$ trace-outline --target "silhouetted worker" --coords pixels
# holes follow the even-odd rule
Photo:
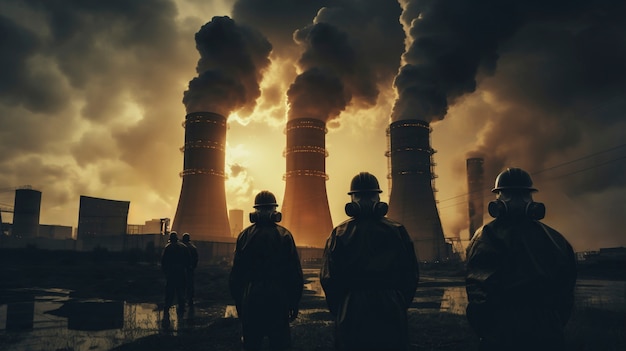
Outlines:
[[[178,237],[176,232],[171,232],[169,238],[168,244],[164,248],[161,260],[161,266],[166,276],[164,314],[162,322],[164,327],[169,327],[170,323],[170,308],[173,304],[174,296],[176,296],[178,304],[176,312],[177,312],[178,320],[182,321],[185,310],[185,299],[186,277],[187,269],[190,264],[190,256],[188,248],[183,244],[178,241]]]
[[[242,324],[243,344],[245,350],[260,350],[264,336],[268,336],[271,350],[283,350],[289,348],[291,342],[289,322],[297,317],[303,289],[303,274],[295,242],[289,230],[277,224],[281,219],[281,213],[276,211],[277,205],[275,196],[270,191],[262,191],[255,196],[254,207],[255,211],[250,214],[250,220],[253,224],[242,231],[238,236],[233,265],[229,279],[231,294],[235,301],[238,314]]]
[[[194,306],[193,300],[195,292],[195,270],[198,264],[198,252],[196,247],[190,240],[190,233],[184,233],[182,237],[182,243],[188,248],[190,256],[190,263],[187,268],[186,283],[186,293],[187,303],[189,310],[189,316],[193,317],[195,311]]]
[[[337,350],[406,350],[408,346],[407,310],[413,299],[419,280],[419,271],[413,244],[404,226],[385,217],[388,207],[386,203],[380,201],[380,188],[376,177],[366,172],[361,172],[352,179],[350,189],[351,202],[345,205],[346,214],[351,218],[334,228],[326,242],[320,278],[330,312],[335,316],[335,345]]]
[[[495,219],[477,230],[467,250],[466,288],[469,302],[466,312],[468,321],[480,338],[480,350],[564,350],[564,327],[570,317],[574,299],[574,289],[577,275],[575,255],[569,243],[560,233],[539,221],[545,214],[545,205],[533,201],[532,194],[536,190],[529,174],[520,168],[508,168],[497,176],[492,192],[496,193],[496,200],[489,203],[488,211]]]

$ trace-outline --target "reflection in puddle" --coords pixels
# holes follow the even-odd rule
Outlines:
[[[26,350],[33,351],[66,349],[76,351],[87,350],[91,351],[108,350],[146,336],[163,332],[160,328],[162,312],[156,304],[144,303],[132,303],[94,299],[70,299],[68,290],[52,289],[21,289],[2,292],[0,296],[0,337],[10,341],[11,350]],[[444,286],[419,286],[410,310],[421,313],[435,313],[444,312],[464,315],[467,302],[464,284],[448,284]],[[626,310],[626,281],[580,280],[576,288],[576,303],[600,309]],[[307,309],[301,310],[296,324],[331,323],[332,318],[323,303],[310,305]],[[237,318],[235,305],[217,304],[198,312],[211,321],[221,318]],[[305,295],[323,298],[323,290],[320,285],[316,270],[305,270]],[[177,314],[171,313],[172,327],[170,333],[176,335],[178,328]]]
[[[13,335],[17,341],[11,345],[11,350],[44,350],[71,349],[75,351],[84,350],[107,350],[145,336],[158,333],[161,312],[155,304],[130,303],[104,300],[77,300],[69,298],[69,290],[47,290],[25,289],[8,292],[7,304],[0,305],[0,335]],[[172,319],[174,333],[177,324],[175,315]]]

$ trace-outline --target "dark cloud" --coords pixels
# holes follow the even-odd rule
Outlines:
[[[394,84],[398,92],[398,97],[392,113],[392,120],[407,119],[420,119],[428,122],[443,119],[447,112],[448,106],[465,94],[476,90],[476,76],[480,70],[492,74],[496,66],[498,45],[512,34],[521,21],[515,4],[493,0],[476,2],[461,0],[453,1],[407,1],[402,21],[408,24],[409,16],[415,16],[411,23],[410,32],[411,45],[403,56],[405,64],[401,69]]]
[[[287,92],[289,106],[288,119],[303,118],[314,118],[325,121],[336,117],[344,110],[351,98],[350,94],[346,90],[340,79],[334,73],[317,68],[311,68],[298,76]]]
[[[277,55],[283,57],[287,56],[289,57],[294,56],[294,52],[296,48],[292,38],[293,33],[298,29],[310,24],[320,8],[321,8],[333,2],[329,0],[300,0],[296,1],[284,0],[237,0],[234,4],[232,10],[232,17],[239,23],[248,25],[261,31],[273,45]]]
[[[230,17],[213,17],[213,19],[202,27],[195,36],[196,46],[201,56],[197,66],[198,77],[189,82],[189,88],[184,94],[183,100],[188,112],[205,111],[216,112],[227,116],[232,112],[242,108],[247,115],[252,111],[261,92],[259,87],[263,72],[270,62],[268,57],[272,49],[271,44],[258,32],[254,29],[236,24]]]

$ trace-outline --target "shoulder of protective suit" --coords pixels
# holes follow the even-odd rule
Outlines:
[[[287,228],[280,225],[276,224],[276,228],[278,232],[281,236],[292,236],[292,234]]]
[[[404,225],[391,219],[387,217],[383,217],[381,220],[381,222],[382,222],[389,226],[399,228],[404,227]]]

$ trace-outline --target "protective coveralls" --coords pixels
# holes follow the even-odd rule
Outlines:
[[[291,233],[285,228],[270,221],[265,221],[251,225],[242,231],[238,236],[233,264],[229,279],[230,291],[235,302],[238,314],[242,324],[243,343],[246,350],[257,350],[261,348],[263,338],[268,335],[271,350],[281,350],[290,347],[290,317],[294,319],[298,312],[298,306],[302,295],[304,280],[298,253]]]
[[[185,299],[186,277],[187,269],[190,264],[190,256],[189,251],[185,245],[178,241],[176,234],[172,232],[169,242],[164,248],[161,259],[161,267],[166,277],[164,316],[164,325],[167,326],[169,322],[169,310],[173,303],[175,295],[178,303],[177,312],[179,319],[184,315],[185,309]]]
[[[186,246],[189,251],[190,257],[190,263],[187,269],[186,284],[186,296],[187,302],[189,309],[189,313],[192,314],[194,313],[194,304],[193,299],[195,295],[195,271],[197,267],[199,258],[198,253],[197,247],[190,241],[190,236],[188,233],[184,233],[182,243]]]
[[[412,242],[404,226],[384,217],[369,216],[349,219],[333,229],[325,248],[322,268],[320,272],[320,280],[325,293],[328,306],[335,319],[335,342],[337,350],[406,350],[408,346],[407,310],[413,299],[419,279],[417,260]]]
[[[564,341],[563,336],[564,327],[570,317],[574,299],[574,290],[577,272],[574,250],[560,233],[539,221],[528,218],[513,220],[505,218],[497,218],[478,230],[467,249],[467,264],[466,287],[469,303],[466,311],[469,322],[481,339],[480,350],[562,350]]]

